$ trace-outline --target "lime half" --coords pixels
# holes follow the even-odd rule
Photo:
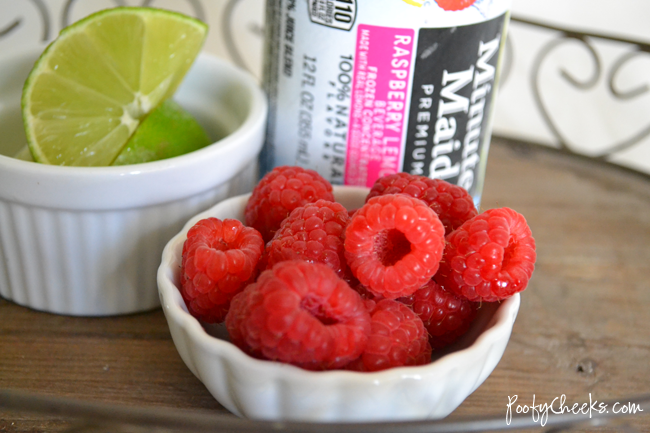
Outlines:
[[[210,144],[210,140],[206,132],[194,117],[173,100],[169,99],[165,101],[152,111],[140,124],[138,128],[128,141],[113,163],[113,165],[123,165],[141,163],[165,159],[181,155],[197,150]]]
[[[22,109],[28,145],[35,160],[42,163],[77,166],[107,166],[114,161],[144,117],[164,100],[173,94],[201,49],[207,33],[207,25],[198,20],[174,12],[151,8],[120,7],[101,11],[83,19],[62,30],[58,38],[48,47],[37,61],[24,86],[22,100]]]

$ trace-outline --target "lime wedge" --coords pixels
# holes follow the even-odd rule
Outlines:
[[[191,114],[186,111],[178,104],[172,100],[166,100],[156,108],[142,121],[137,129],[113,163],[113,165],[123,165],[141,163],[159,160],[181,155],[201,148],[211,143],[210,139],[202,127]]]
[[[22,100],[22,109],[28,145],[36,162],[60,165],[93,166],[110,165],[121,151],[144,117],[164,100],[173,94],[201,49],[207,33],[207,25],[195,19],[174,12],[151,8],[119,7],[98,12],[65,28],[37,61],[24,86]]]

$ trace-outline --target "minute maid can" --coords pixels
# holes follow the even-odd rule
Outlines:
[[[261,174],[279,165],[296,165],[316,170],[333,184],[371,186],[378,177],[401,171],[449,181],[468,190],[478,208],[482,191],[491,131],[491,120],[511,0],[266,0],[266,41],[263,80],[270,106],[266,141],[260,157]]]

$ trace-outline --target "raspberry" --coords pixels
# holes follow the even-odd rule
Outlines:
[[[373,293],[368,290],[355,279],[354,279],[353,283],[349,283],[350,287],[358,293],[361,297],[365,307],[368,311],[372,311],[375,307],[378,302],[384,299],[383,297],[374,295]]]
[[[444,247],[444,227],[435,213],[423,201],[401,194],[373,197],[352,216],[345,233],[345,257],[354,276],[369,290],[374,294],[389,299],[393,299],[411,294],[433,277],[438,268]]]
[[[434,350],[442,348],[454,342],[468,330],[477,313],[478,304],[456,296],[452,293],[447,291],[431,279],[429,282],[410,296],[396,299],[400,302],[410,307],[422,320],[429,335],[429,343]]]
[[[243,289],[250,280],[254,279],[256,266],[265,246],[261,236],[255,229],[243,226],[242,222],[232,219],[220,220],[216,218],[208,218],[199,221],[189,230],[182,251],[181,278],[181,293],[190,313],[199,320],[210,323],[220,322],[224,320],[232,297]]]
[[[501,208],[488,210],[466,222],[446,238],[448,243],[438,274],[433,278],[448,290],[471,301],[481,301],[492,302],[505,299],[525,289],[532,275],[536,258],[535,243],[530,229],[522,215],[509,208]]]
[[[230,310],[226,318],[226,326],[233,343],[252,356],[289,363],[310,370],[319,370],[340,368],[359,356],[365,348],[370,330],[370,317],[359,295],[342,280],[326,265],[294,260],[281,262],[261,274],[256,283],[250,285],[233,299]]]
[[[267,244],[265,253],[268,267],[272,267],[278,262],[297,259],[315,263],[322,263],[327,265],[336,272],[339,277],[344,277],[347,266],[345,261],[342,234],[349,221],[348,212],[341,204],[324,200],[319,200],[294,209],[284,221],[272,240]]]
[[[372,187],[367,197],[366,201],[373,197],[382,195],[402,193],[422,200],[427,203],[430,208],[435,211],[445,228],[445,234],[448,234],[466,221],[478,214],[471,197],[465,189],[440,179],[430,179],[426,177],[407,173],[396,173],[379,178]]]
[[[369,290],[363,285],[357,282],[356,286],[351,284],[350,285],[354,290],[358,292],[362,299],[367,300],[371,300],[377,302],[381,300],[386,299],[381,296],[376,295]]]
[[[254,189],[245,209],[245,221],[247,225],[256,228],[262,235],[265,242],[270,241],[282,222],[295,208],[322,199],[334,201],[331,184],[316,172],[312,170],[289,166],[283,166],[275,168],[264,176]]]
[[[428,341],[428,336],[422,320],[410,309],[404,305],[393,300],[384,299],[378,302],[371,312],[371,330],[367,345],[361,356],[345,368],[357,371],[378,371],[393,367],[423,365],[430,361],[432,351]]]

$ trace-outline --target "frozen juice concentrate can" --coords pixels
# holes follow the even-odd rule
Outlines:
[[[491,129],[491,117],[511,0],[267,0],[266,19],[266,41],[263,80],[270,107],[266,141],[259,159],[262,174],[279,165],[295,165],[316,170],[333,184],[372,186],[377,178],[401,171],[445,180],[468,189],[478,207],[483,186]]]

